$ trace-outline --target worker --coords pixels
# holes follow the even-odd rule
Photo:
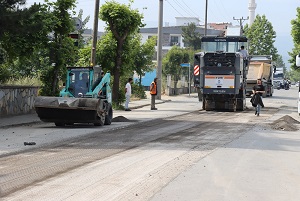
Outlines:
[[[84,88],[84,89],[86,88],[87,89],[89,85],[89,81],[88,74],[86,73],[82,73],[81,78],[81,80],[79,80],[76,82],[76,86],[80,88]]]
[[[241,47],[240,51],[239,51],[243,58],[244,63],[244,67],[246,67],[248,64],[248,55],[249,57],[247,50],[246,51],[244,46],[241,46]]]
[[[125,87],[125,95],[126,99],[125,106],[125,111],[131,111],[131,109],[129,109],[128,105],[129,105],[131,94],[131,85],[133,81],[133,79],[131,78],[129,78],[127,83]]]
[[[253,100],[252,104],[256,105],[256,108],[255,115],[259,116],[260,115],[261,107],[265,107],[264,106],[262,99],[263,92],[264,94],[265,92],[265,88],[262,84],[262,83],[261,79],[257,79],[257,85],[254,86],[252,91],[253,93]]]
[[[241,48],[239,52],[241,53],[244,59],[247,59],[249,55],[248,54],[247,49],[246,51],[244,46],[241,46]]]
[[[157,78],[154,78],[154,79],[150,86],[151,102],[151,110],[157,110],[157,108],[155,108],[155,97],[157,94]]]

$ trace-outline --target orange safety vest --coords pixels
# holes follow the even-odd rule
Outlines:
[[[156,95],[157,94],[157,90],[156,83],[153,81],[150,86],[150,94],[152,95]]]

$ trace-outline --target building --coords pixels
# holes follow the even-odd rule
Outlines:
[[[163,37],[162,40],[162,50],[163,54],[164,54],[172,48],[172,46],[178,46],[182,48],[185,47],[183,40],[182,33],[182,28],[186,26],[164,26],[162,32]],[[157,36],[158,30],[158,28],[154,27],[156,28],[142,28],[141,27],[140,32],[142,36],[142,43],[144,43],[150,38],[154,36]],[[224,32],[220,30],[210,29],[207,30],[207,35],[215,35],[217,36],[223,34]],[[197,26],[196,32],[202,34],[200,35],[204,35],[205,31],[204,27],[199,26],[198,28]],[[157,45],[156,48],[157,50]]]

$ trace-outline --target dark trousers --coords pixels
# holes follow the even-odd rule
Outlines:
[[[151,109],[154,108],[155,108],[155,96],[157,95],[151,95]]]

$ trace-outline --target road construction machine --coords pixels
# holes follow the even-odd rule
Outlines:
[[[263,97],[270,96],[272,96],[274,91],[273,86],[273,78],[274,70],[272,62],[272,55],[250,55],[249,58],[249,66],[247,78],[246,93],[247,96],[251,96],[253,87],[257,84],[257,79],[261,79],[266,92],[263,95]]]
[[[233,111],[246,109],[246,95],[245,91],[248,66],[248,61],[239,50],[241,46],[247,47],[247,38],[243,36],[230,36],[224,37],[206,36],[201,39],[203,53],[201,52],[195,54],[194,72],[194,86],[200,89],[202,96],[203,109],[207,110],[226,110]]]
[[[96,126],[110,125],[111,123],[113,114],[111,102],[110,73],[106,73],[102,78],[101,73],[101,67],[67,67],[67,73],[65,86],[60,93],[60,97],[52,97],[38,96],[35,100],[34,107],[40,119],[45,122],[54,122],[56,126],[72,125],[75,123],[92,123]]]

